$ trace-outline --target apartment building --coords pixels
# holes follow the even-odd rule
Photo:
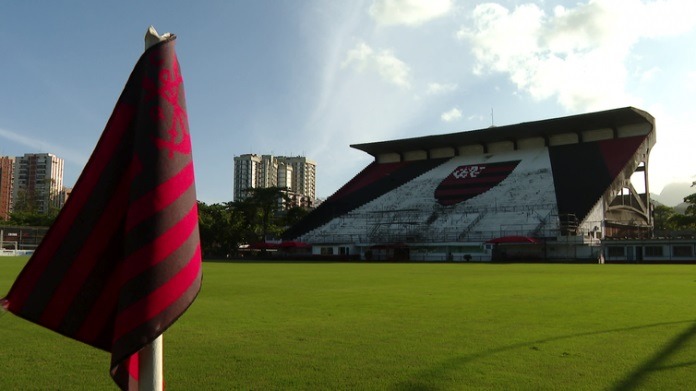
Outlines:
[[[12,201],[12,191],[14,179],[14,163],[15,159],[12,157],[0,156],[0,220],[8,220],[11,209]]]
[[[63,159],[49,153],[34,154],[28,153],[15,158],[14,169],[14,182],[12,192],[12,203],[11,209],[22,207],[29,207],[40,213],[47,213],[53,209],[59,209],[62,205],[64,163]]]
[[[316,196],[316,162],[301,156],[292,157],[250,154],[243,154],[234,158],[234,201],[242,200],[246,195],[246,190],[250,188],[260,188],[277,187],[286,188],[290,199],[293,206],[313,207]]]

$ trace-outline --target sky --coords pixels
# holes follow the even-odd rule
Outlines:
[[[630,106],[645,110],[657,119],[657,141],[649,160],[650,192],[658,194],[669,186],[687,191],[696,177],[696,134],[692,117],[696,100],[696,2],[689,0],[472,1],[462,0],[307,0],[98,2],[92,1],[43,2],[0,0],[0,156],[18,156],[27,153],[53,153],[65,160],[65,186],[73,186],[90,155],[143,48],[143,37],[148,26],[178,35],[176,47],[184,81],[199,200],[210,204],[233,200],[233,156],[249,153],[307,157],[317,162],[317,197],[328,197],[374,159],[349,145],[480,129]]]

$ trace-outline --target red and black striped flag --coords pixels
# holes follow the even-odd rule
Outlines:
[[[95,149],[62,211],[2,302],[3,307],[16,315],[87,344],[111,352],[111,376],[123,390],[138,377],[138,351],[160,335],[184,313],[199,292],[201,283],[201,256],[191,147],[182,80],[173,37],[148,49],[138,61]]]

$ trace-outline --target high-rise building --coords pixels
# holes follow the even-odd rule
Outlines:
[[[258,176],[257,187],[264,188],[274,187],[278,187],[278,177],[277,173],[279,164],[278,159],[271,155],[261,155],[261,163],[259,167],[257,172]]]
[[[0,156],[0,220],[5,220],[9,219],[9,214],[11,209],[12,197],[12,191],[14,179],[14,163],[15,159],[12,157]]]
[[[261,156],[254,154],[246,154],[234,157],[234,195],[233,199],[236,201],[242,200],[245,196],[246,189],[260,187],[258,184],[258,174],[261,163]]]
[[[310,160],[305,157],[298,156],[294,157],[279,157],[278,159],[291,166],[292,168],[292,182],[290,188],[293,192],[308,198],[313,201],[316,197],[316,162]]]
[[[249,154],[243,154],[234,158],[234,201],[242,200],[246,195],[246,190],[250,188],[259,188],[278,187],[285,188],[293,206],[312,207],[316,196],[316,163],[302,156],[291,157]]]
[[[285,162],[281,162],[278,164],[277,175],[277,186],[282,188],[286,188],[288,189],[292,188],[293,170],[292,165]]]
[[[64,160],[46,152],[39,154],[26,154],[20,157],[16,157],[14,167],[14,184],[12,194],[12,209],[23,208],[30,208],[39,213],[47,213],[51,210],[59,209],[62,205],[63,178]]]

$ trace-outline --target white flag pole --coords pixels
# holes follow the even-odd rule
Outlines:
[[[164,389],[163,384],[163,334],[162,334],[139,351],[139,368],[138,391],[161,391]],[[147,30],[145,36],[145,50],[157,43],[169,39],[172,34],[166,33],[160,36],[152,25]]]
[[[138,391],[163,391],[163,335],[161,335],[141,349],[139,353],[139,370]]]

